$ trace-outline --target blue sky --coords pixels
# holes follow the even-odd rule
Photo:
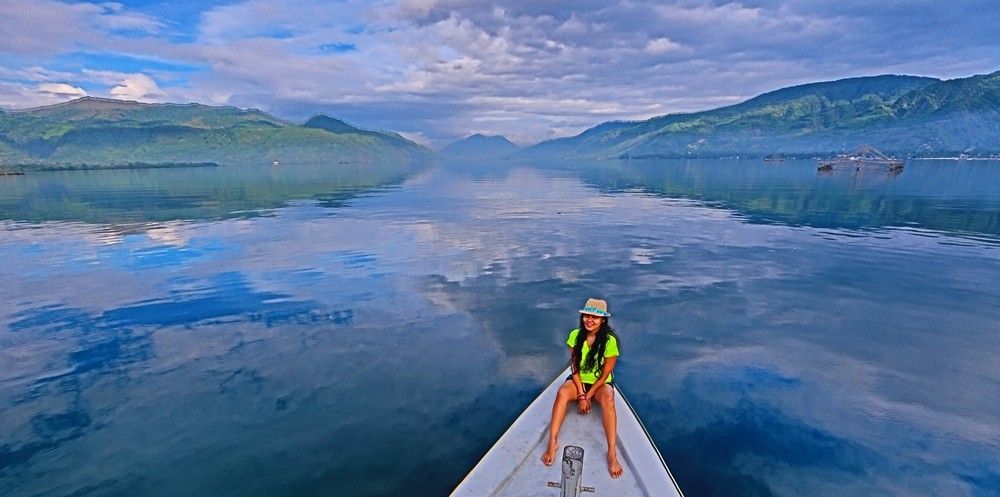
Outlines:
[[[439,0],[368,1],[266,0],[189,2],[150,0],[122,2],[63,2],[52,0],[0,0],[0,106],[8,109],[44,105],[88,95],[156,102],[189,102],[259,108],[284,118],[300,121],[317,112],[328,113],[363,127],[393,130],[434,147],[474,133],[502,134],[521,144],[577,133],[600,122],[618,119],[642,119],[673,112],[701,110],[737,102],[769,90],[800,83],[876,74],[908,74],[953,78],[1000,70],[1000,44],[990,30],[996,22],[997,0],[945,2],[925,1],[709,1],[647,2],[638,0],[462,2]]]

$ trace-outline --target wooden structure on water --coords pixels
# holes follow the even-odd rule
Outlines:
[[[837,168],[852,168],[859,171],[863,168],[884,168],[891,172],[896,172],[902,170],[903,166],[903,160],[889,156],[869,145],[862,145],[853,152],[846,154],[840,154],[832,159],[819,160],[818,170],[823,171],[828,171]]]
[[[22,171],[15,170],[2,167],[0,167],[0,176],[13,176],[24,175],[24,172]]]

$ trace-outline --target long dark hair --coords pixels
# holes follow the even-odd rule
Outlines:
[[[608,317],[603,317],[601,325],[596,334],[594,344],[590,349],[584,361],[582,371],[593,371],[599,375],[601,374],[604,363],[604,355],[609,337],[615,337],[617,342],[618,337],[614,329],[610,326]],[[572,371],[576,372],[580,371],[579,363],[583,347],[586,341],[587,333],[584,323],[584,317],[582,313],[580,316],[579,326],[570,363],[571,363]]]

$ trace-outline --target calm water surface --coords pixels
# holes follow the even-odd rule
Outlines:
[[[1000,479],[1000,162],[913,162],[898,177],[879,173],[818,175],[812,162],[616,161],[566,164],[457,164],[418,168],[300,167],[50,173],[0,179],[0,486],[2,496],[299,496],[446,495],[565,363],[564,340],[587,296],[608,298],[621,339],[620,381],[688,496],[995,496]]]

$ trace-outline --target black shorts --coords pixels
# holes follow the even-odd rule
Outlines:
[[[594,384],[586,383],[582,383],[585,392],[589,391],[589,390],[593,385]],[[605,384],[609,386],[614,387],[614,382],[615,381],[611,380],[610,381],[606,381]],[[572,381],[572,374],[568,376],[567,376],[566,380]]]

